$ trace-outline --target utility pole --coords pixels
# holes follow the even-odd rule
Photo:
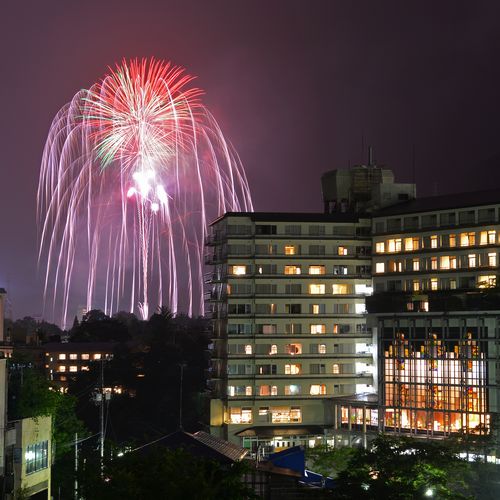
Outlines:
[[[75,469],[74,492],[74,500],[78,500],[78,433],[75,433],[75,440],[74,444],[75,450],[75,461],[74,465]]]
[[[184,368],[186,365],[185,363],[181,363],[179,364],[180,368],[180,385],[179,406],[179,429],[183,431],[182,418],[182,414],[183,394],[183,372]]]
[[[104,361],[101,357],[100,370],[100,457],[101,475],[103,474],[104,460],[104,399],[105,401],[104,392]]]

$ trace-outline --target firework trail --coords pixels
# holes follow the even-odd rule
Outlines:
[[[39,260],[45,262],[45,296],[51,297],[53,310],[61,313],[61,322],[65,325],[75,272],[88,274],[85,299],[87,309],[99,307],[109,314],[125,308],[134,313],[137,309],[144,320],[148,317],[150,304],[168,304],[175,314],[182,299],[189,314],[203,313],[203,246],[207,232],[207,221],[227,211],[252,211],[252,202],[245,174],[237,155],[226,141],[214,118],[201,102],[201,90],[190,86],[193,79],[181,68],[162,61],[144,59],[124,62],[88,90],[81,90],[54,117],[44,149],[38,189]],[[180,283],[187,284],[186,297],[181,297]]]

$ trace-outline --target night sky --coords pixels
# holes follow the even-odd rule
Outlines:
[[[197,85],[205,90],[204,101],[243,160],[257,211],[322,211],[320,176],[324,171],[366,161],[366,144],[375,148],[375,159],[393,169],[399,181],[412,182],[415,176],[420,196],[492,187],[499,184],[500,150],[500,2],[456,1],[372,1],[360,2],[268,0],[245,1],[183,0],[17,1],[2,4],[1,50],[2,78],[0,207],[3,227],[0,248],[0,285],[8,289],[12,317],[42,316],[42,280],[36,269],[36,190],[43,146],[53,115],[81,88],[87,88],[106,73],[107,67],[124,58],[153,56],[179,64],[198,77]],[[412,149],[415,153],[415,172],[412,166]]]

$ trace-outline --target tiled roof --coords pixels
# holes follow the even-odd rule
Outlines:
[[[195,439],[207,446],[208,446],[219,453],[234,461],[240,461],[248,454],[248,450],[224,440],[211,435],[203,431],[199,431],[191,435],[195,438]]]

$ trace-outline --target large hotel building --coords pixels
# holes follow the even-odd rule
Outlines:
[[[365,296],[371,293],[370,220],[348,215],[228,213],[213,225],[210,261],[214,264],[211,295],[215,340],[212,377],[217,398],[212,401],[212,423],[222,425],[223,436],[231,441],[243,436],[247,441],[274,440],[277,447],[294,440],[323,438],[325,422],[331,422],[331,398],[335,395],[374,391],[372,345],[371,333],[366,329]]]
[[[373,215],[373,273],[374,295],[368,300],[369,322],[378,340],[380,427],[405,432],[442,436],[459,431],[470,433],[488,433],[499,410],[500,356],[500,292],[497,286],[500,243],[500,190],[485,191],[412,200],[377,212]]]
[[[391,170],[371,165],[325,173],[322,180],[325,213],[228,213],[213,222],[207,246],[206,264],[211,264],[209,302],[213,320],[214,344],[212,367],[211,433],[256,449],[262,444],[278,448],[295,444],[340,443],[366,442],[370,432],[386,431],[437,437],[460,431],[484,434],[495,428],[499,409],[500,357],[500,294],[497,283],[500,236],[500,191],[416,199],[413,184],[395,184]]]

